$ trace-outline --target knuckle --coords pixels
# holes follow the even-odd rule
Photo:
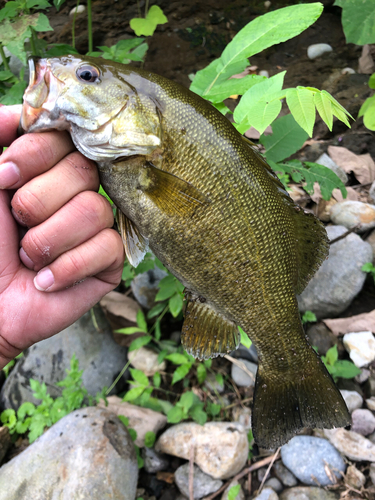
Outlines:
[[[100,194],[90,191],[84,191],[75,196],[71,202],[75,210],[91,225],[98,228],[112,227],[113,223],[113,212],[108,202]]]
[[[27,232],[22,241],[22,246],[27,254],[34,263],[38,265],[42,265],[50,261],[53,251],[53,245],[52,243],[41,230],[31,230]]]
[[[67,175],[74,178],[76,181],[77,176],[81,178],[84,184],[91,188],[96,189],[99,187],[99,174],[96,166],[94,162],[84,157],[81,153],[77,152],[73,152],[64,158],[64,166],[66,170]]]

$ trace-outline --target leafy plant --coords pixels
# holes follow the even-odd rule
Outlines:
[[[145,36],[152,36],[154,33],[158,25],[167,23],[168,21],[162,10],[159,6],[153,5],[147,12],[147,5],[145,11],[145,18],[134,18],[130,20],[130,26],[136,34],[138,36],[144,35]]]
[[[375,12],[373,0],[336,0],[334,5],[342,8],[342,24],[347,43],[353,43],[359,45],[370,44],[375,43]]]
[[[311,311],[307,310],[302,316],[301,320],[303,324],[315,322],[317,321],[317,318],[315,314]]]
[[[240,484],[239,484],[232,486],[228,492],[228,497],[227,495],[228,500],[236,500],[240,492],[241,487]]]
[[[366,262],[361,268],[361,270],[367,273],[371,274],[374,280],[374,284],[375,282],[375,266],[370,262]]]
[[[347,360],[338,360],[338,354],[337,345],[335,345],[327,351],[326,356],[322,356],[322,360],[324,363],[328,371],[336,382],[339,377],[348,379],[353,378],[361,373],[360,369],[355,366],[351,361]]]
[[[70,370],[66,369],[67,377],[55,385],[64,388],[60,397],[54,399],[48,394],[46,384],[30,378],[30,386],[33,391],[34,398],[42,400],[40,404],[36,406],[30,402],[23,403],[17,411],[11,409],[7,409],[2,412],[0,416],[0,421],[9,428],[11,434],[23,434],[28,433],[29,442],[31,443],[41,435],[46,427],[50,427],[59,420],[73,411],[84,406],[84,400],[88,395],[87,390],[83,387],[82,380],[82,369],[80,372],[77,358],[73,355],[70,364]]]
[[[144,38],[138,37],[140,38],[132,38],[118,41],[116,44],[110,47],[104,46],[99,46],[100,51],[89,52],[89,55],[96,57],[100,57],[124,64],[127,64],[133,61],[143,62],[146,53],[148,49],[148,44],[144,42]]]
[[[363,116],[363,121],[365,126],[370,130],[375,131],[375,94],[367,98],[361,107],[358,114],[358,118]],[[373,73],[370,78],[368,84],[371,89],[375,89],[375,73]]]
[[[129,418],[123,415],[118,415],[119,420],[122,422],[125,427],[127,427],[129,434],[133,442],[134,448],[136,453],[138,468],[141,469],[144,465],[144,461],[141,455],[140,449],[135,443],[135,442],[137,438],[137,433],[135,429],[129,427]]]
[[[179,401],[171,408],[167,414],[167,418],[169,423],[177,423],[190,417],[195,421],[202,425],[207,422],[207,413],[203,410],[204,404],[200,400],[196,394],[191,391],[186,391],[188,392],[183,393]],[[220,412],[220,406],[219,409]]]

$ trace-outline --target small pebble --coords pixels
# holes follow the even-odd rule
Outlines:
[[[375,445],[368,439],[357,433],[345,430],[344,428],[339,428],[335,429],[325,429],[324,432],[325,435],[337,450],[338,450],[345,456],[351,460],[358,461],[366,461],[375,462]]]
[[[273,465],[275,473],[285,486],[290,487],[297,485],[297,480],[295,476],[283,465],[281,461],[278,461]]]
[[[334,49],[328,44],[322,43],[318,43],[320,44],[314,44],[309,46],[307,50],[307,52],[308,58],[312,60],[317,58],[328,52],[330,52]]]
[[[315,487],[307,487],[301,486],[299,487],[291,488],[283,491],[280,496],[280,500],[337,500],[336,492],[327,491],[321,488]]]
[[[348,67],[344,68],[341,72],[343,74],[355,74],[356,72],[353,68]]]
[[[269,72],[266,70],[262,70],[258,72],[259,76],[264,76],[268,78],[269,78]]]
[[[373,334],[369,331],[364,331],[362,332],[348,333],[344,335],[343,340],[344,346],[355,365],[360,368],[364,366],[369,365],[375,358],[375,339]]]
[[[365,382],[369,379],[370,373],[371,373],[369,369],[363,368],[361,371],[361,373],[355,377],[355,381],[359,384],[361,384]]]
[[[355,409],[352,414],[352,422],[351,431],[358,433],[365,436],[374,432],[375,428],[375,417],[370,410],[366,409]]]
[[[137,369],[141,371],[148,377],[153,376],[157,372],[166,370],[166,362],[158,363],[158,353],[146,347],[142,347],[128,353],[128,358],[132,366]]]
[[[369,409],[369,410],[374,411],[375,411],[375,397],[372,396],[371,398],[367,399],[366,400],[366,404]]]
[[[344,226],[349,229],[358,224],[360,224],[357,230],[359,232],[364,232],[375,227],[375,206],[371,204],[358,201],[349,200],[337,203],[331,207],[330,214],[331,221],[335,224]]]
[[[264,3],[264,5],[265,9],[269,9],[270,8],[272,4],[270,0],[266,0]]]
[[[255,380],[257,369],[257,365],[245,359],[239,358],[238,357],[238,361],[242,362],[246,367],[254,376],[251,377],[245,372],[235,364],[232,364],[231,372],[231,376],[236,385],[243,387],[255,387]]]
[[[363,403],[363,399],[361,395],[356,391],[340,390],[341,394],[343,397],[350,413],[351,413],[355,410],[362,407]]]
[[[375,487],[375,463],[371,463],[370,466],[369,475],[372,482]]]
[[[264,488],[260,494],[253,498],[255,499],[252,500],[279,500],[279,498],[276,492],[271,488],[267,488],[269,487],[265,488]]]
[[[194,464],[193,491],[194,499],[199,499],[216,491],[223,485],[223,481],[216,479],[214,479],[200,470],[201,469]],[[189,472],[190,464],[188,463],[179,467],[175,472],[175,482],[182,494],[189,497]]]
[[[69,12],[69,16],[74,16],[75,12],[78,16],[78,14],[81,14],[85,12],[86,8],[84,5],[79,5],[75,7]]]
[[[345,171],[333,161],[331,157],[325,153],[324,153],[314,162],[316,163],[325,166],[335,173],[345,185],[348,181],[348,177]]]
[[[309,485],[315,485],[317,480],[320,485],[325,486],[333,483],[325,471],[326,463],[334,471],[333,473],[339,478],[340,472],[345,472],[346,467],[343,459],[340,454],[326,439],[310,436],[301,435],[293,437],[286,445],[281,447],[281,457],[284,465],[303,483]]]
[[[365,484],[366,480],[366,479],[363,473],[357,469],[354,465],[349,465],[345,476],[345,483],[347,483],[356,489],[360,489]]]
[[[276,477],[272,477],[266,481],[264,486],[270,488],[272,488],[275,492],[279,493],[284,489],[282,484]]]

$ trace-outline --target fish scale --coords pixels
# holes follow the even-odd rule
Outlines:
[[[185,319],[182,329],[182,341],[186,351],[201,359],[226,354],[239,346],[238,324],[247,332],[258,350],[259,364],[255,387],[252,421],[254,437],[259,446],[270,448],[281,445],[303,427],[329,427],[349,425],[349,417],[344,401],[321,361],[306,341],[297,306],[296,293],[301,291],[327,254],[328,247],[325,229],[318,220],[295,205],[274,173],[250,143],[237,132],[227,119],[207,102],[179,85],[160,76],[115,63],[87,57],[66,56],[37,62],[31,69],[30,85],[25,92],[22,125],[29,132],[65,127],[71,132],[73,141],[81,152],[98,163],[101,182],[118,209],[117,217],[129,261],[137,264],[149,248],[185,286],[186,304]],[[38,73],[38,95],[44,95],[40,87],[44,70],[54,82],[50,91],[55,99],[55,110],[32,109],[38,99],[33,94],[34,74]],[[89,83],[80,79],[80,68],[85,68],[85,75],[100,75],[99,79]],[[78,112],[82,108],[90,110],[89,116]],[[77,116],[71,116],[76,101]],[[60,116],[60,122],[54,121],[53,116]]]

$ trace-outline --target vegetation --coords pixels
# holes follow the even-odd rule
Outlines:
[[[338,354],[337,345],[333,345],[327,352],[325,356],[322,356],[322,360],[324,363],[328,371],[336,382],[339,377],[348,379],[353,378],[361,373],[361,370],[354,365],[355,364],[348,360],[342,360],[338,359]]]

